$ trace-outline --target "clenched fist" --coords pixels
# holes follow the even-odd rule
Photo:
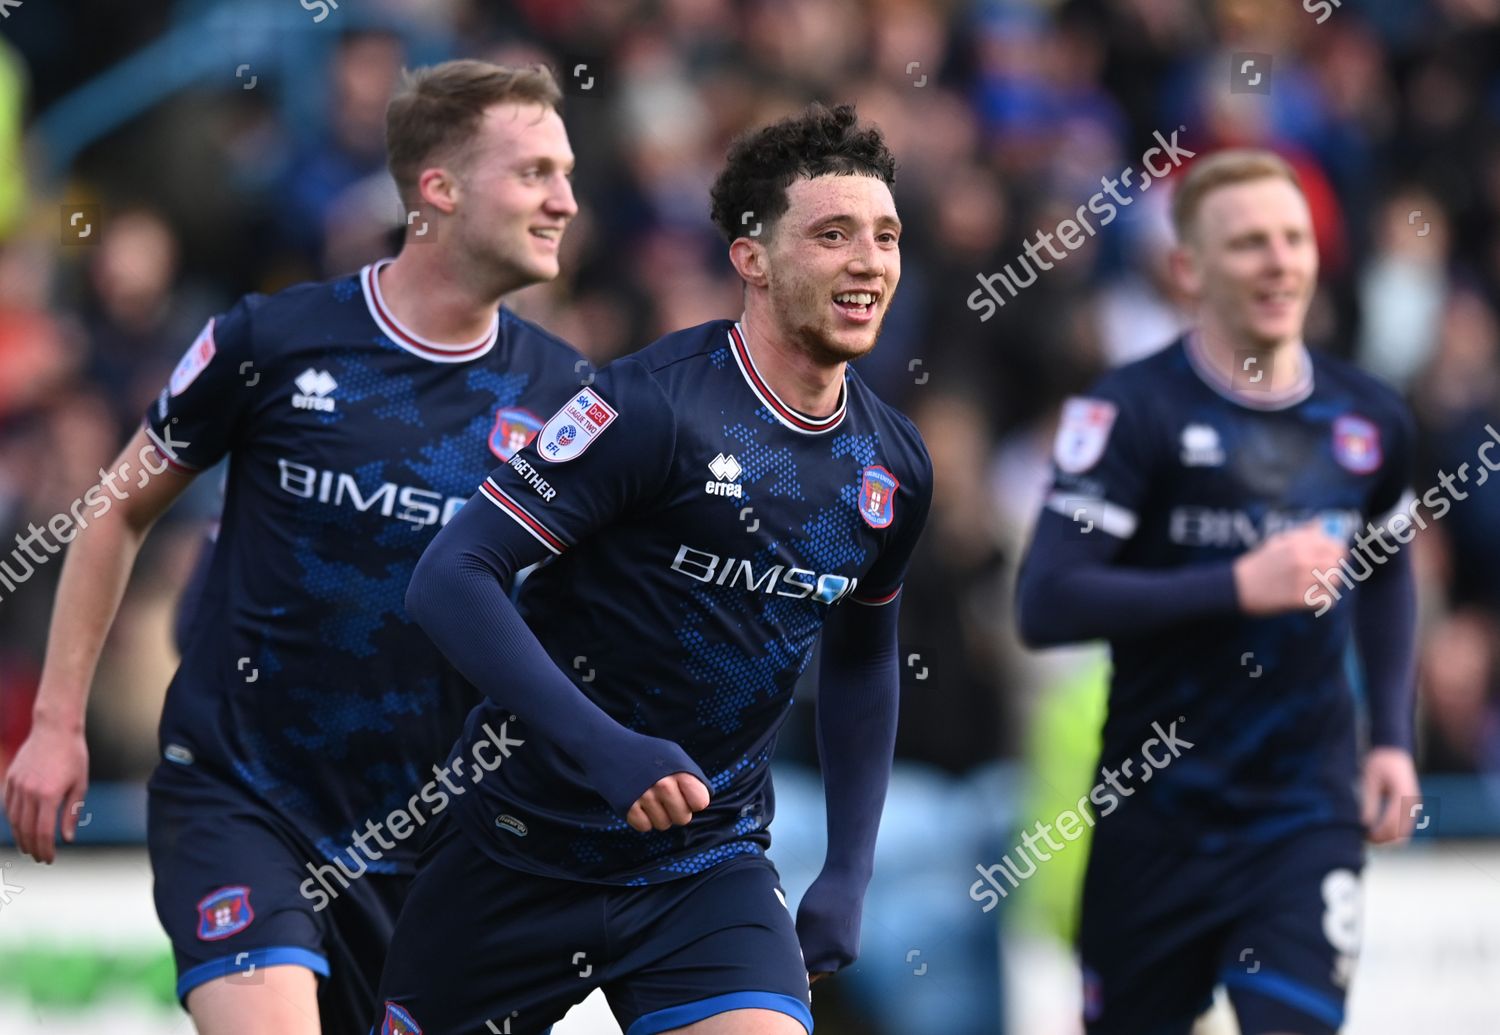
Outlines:
[[[694,775],[683,771],[664,777],[643,794],[630,809],[626,817],[627,823],[634,829],[640,832],[667,830],[671,826],[689,824],[693,814],[707,807],[710,797],[707,787]]]
[[[1269,537],[1260,546],[1238,558],[1233,567],[1235,586],[1241,610],[1248,615],[1263,616],[1299,610],[1312,610],[1318,605],[1307,601],[1308,590],[1316,584],[1314,572],[1335,569],[1348,553],[1345,543],[1330,536],[1318,525],[1314,523],[1296,527]]]

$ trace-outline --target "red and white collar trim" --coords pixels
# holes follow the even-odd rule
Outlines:
[[[473,342],[457,344],[435,342],[414,333],[397,320],[382,297],[379,285],[379,272],[393,260],[384,259],[363,268],[360,275],[362,289],[369,312],[380,331],[396,344],[411,353],[434,362],[452,363],[468,361],[486,355],[498,341],[499,317],[498,309],[486,334]]]
[[[1301,375],[1296,383],[1276,392],[1256,390],[1235,385],[1232,380],[1227,380],[1209,359],[1197,333],[1193,332],[1187,335],[1184,348],[1190,365],[1199,378],[1218,394],[1239,405],[1256,410],[1279,410],[1291,407],[1307,399],[1313,393],[1314,383],[1312,359],[1304,344],[1298,343],[1297,350],[1301,367]]]
[[[794,431],[805,434],[820,434],[833,429],[843,421],[847,406],[847,383],[841,384],[838,406],[832,414],[824,418],[814,418],[787,405],[775,393],[759,372],[745,342],[742,330],[737,322],[729,331],[730,349],[737,365],[752,391],[779,422]]]

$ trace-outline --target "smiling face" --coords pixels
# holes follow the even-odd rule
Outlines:
[[[473,141],[450,167],[457,180],[453,210],[456,216],[455,241],[467,259],[502,280],[519,286],[553,279],[559,272],[558,254],[563,232],[578,210],[569,178],[575,161],[562,120],[555,111],[542,105],[505,103],[487,108]]]
[[[1308,205],[1300,191],[1286,179],[1267,177],[1219,187],[1204,196],[1191,228],[1173,261],[1183,287],[1202,307],[1204,321],[1232,341],[1254,349],[1272,349],[1301,339],[1305,318],[1316,286],[1318,258]]]
[[[772,316],[781,338],[795,344],[825,365],[859,358],[872,350],[900,277],[899,223],[891,191],[881,179],[864,175],[826,175],[794,181],[787,189],[788,207],[764,245],[764,286],[768,293]]]

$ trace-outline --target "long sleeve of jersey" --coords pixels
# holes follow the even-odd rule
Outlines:
[[[1096,639],[1118,640],[1151,633],[1194,619],[1235,613],[1238,606],[1231,561],[1172,568],[1145,568],[1119,562],[1127,543],[1133,538],[1160,461],[1148,431],[1150,415],[1129,392],[1116,391],[1105,382],[1090,396],[1066,401],[1054,446],[1055,475],[1018,580],[1018,613],[1021,636],[1031,646],[1047,646]]]
[[[827,806],[828,849],[823,871],[803,898],[796,924],[808,972],[834,972],[858,958],[863,898],[873,871],[875,845],[890,774],[899,712],[899,652],[897,644],[897,602],[881,606],[847,605],[828,620],[823,633],[817,709],[817,738]]]
[[[1360,588],[1353,600],[1356,643],[1363,668],[1370,725],[1371,747],[1397,747],[1411,752],[1413,745],[1413,718],[1415,695],[1416,590],[1409,550],[1400,550],[1390,556]]]
[[[528,561],[514,555],[509,518],[491,506],[465,506],[431,543],[415,570],[406,597],[407,610],[460,672],[482,692],[523,719],[530,729],[556,743],[583,768],[588,781],[622,818],[643,793],[664,776],[685,771],[708,783],[700,768],[674,743],[628,731],[587,698],[555,665],[512,603],[505,588]]]
[[[532,444],[499,468],[432,541],[413,574],[406,600],[408,610],[452,663],[481,692],[522,719],[532,732],[555,743],[581,767],[587,780],[620,817],[659,779],[680,771],[709,783],[701,769],[678,744],[630,731],[598,706],[558,668],[505,592],[519,570],[565,550],[655,490],[672,455],[672,415],[647,377],[627,361],[600,375],[596,388],[581,389],[560,415],[583,406],[571,423],[554,418]],[[571,444],[573,459],[548,465],[538,452],[565,439]],[[609,391],[620,407],[618,413],[603,403],[602,391]],[[600,418],[590,433],[590,413]]]
[[[898,631],[899,596],[886,585],[900,586],[931,506],[932,483],[930,463],[925,464],[914,516],[904,525],[902,536],[885,557],[877,603],[850,603],[836,609],[822,630],[817,711],[817,738],[827,811],[827,849],[824,867],[799,904],[796,929],[809,973],[836,971],[858,957],[864,895],[873,872],[876,842],[891,771],[898,723],[900,682]]]
[[[1194,619],[1236,613],[1238,606],[1231,562],[1166,569],[1131,568],[1113,563],[1123,543],[1099,527],[1083,531],[1084,525],[1051,511],[1043,511],[1018,582],[1019,627],[1024,641],[1038,647],[1096,639],[1119,639],[1149,633]]]
[[[1417,610],[1415,581],[1410,546],[1394,532],[1399,524],[1411,525],[1405,513],[1410,509],[1415,431],[1411,415],[1403,406],[1400,411],[1399,430],[1393,435],[1369,509],[1374,524],[1389,531],[1403,548],[1382,552],[1386,563],[1377,563],[1371,576],[1359,587],[1352,600],[1355,644],[1363,668],[1369,724],[1369,742],[1372,747],[1397,747],[1411,752],[1413,745]]]

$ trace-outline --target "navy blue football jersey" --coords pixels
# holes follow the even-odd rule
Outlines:
[[[1406,498],[1413,437],[1408,412],[1395,392],[1348,364],[1308,352],[1302,382],[1279,394],[1256,390],[1254,375],[1226,385],[1187,336],[1157,354],[1106,374],[1089,395],[1066,401],[1056,443],[1056,476],[1041,520],[1077,522],[1076,532],[1120,539],[1113,563],[1127,568],[1158,569],[1231,562],[1273,534],[1312,521],[1347,544],[1387,518]],[[1207,847],[1235,841],[1251,842],[1311,823],[1358,822],[1354,790],[1357,738],[1351,585],[1331,580],[1344,599],[1333,607],[1270,616],[1212,615],[1152,634],[1113,639],[1113,669],[1101,762],[1131,794],[1125,808],[1140,817],[1143,804],[1171,829]],[[1144,743],[1149,747],[1162,769],[1139,764]]]
[[[512,721],[507,735],[525,742],[456,801],[455,814],[493,859],[523,871],[603,883],[654,883],[696,873],[726,859],[765,851],[774,804],[768,764],[794,688],[833,607],[881,606],[895,599],[931,498],[931,464],[913,424],[877,398],[851,369],[833,415],[815,419],[782,403],[759,374],[734,322],[716,321],[674,333],[609,367],[550,418],[535,441],[493,472],[469,506],[495,506],[514,519],[521,561],[552,558],[524,582],[517,603],[550,657],[586,696],[627,729],[679,744],[708,777],[712,803],[686,826],[640,834],[616,816],[563,752]],[[473,711],[455,757],[510,718],[504,707],[486,699]]]
[[[299,285],[270,297],[251,294],[207,324],[146,416],[146,431],[158,448],[185,470],[201,470],[229,456],[221,530],[180,665],[169,689],[159,732],[165,762],[209,767],[248,788],[291,820],[330,860],[350,849],[353,834],[405,804],[445,756],[478,694],[455,673],[403,608],[411,572],[437,529],[463,505],[477,480],[534,436],[549,412],[593,373],[568,345],[502,308],[483,338],[460,346],[430,343],[404,328],[386,308],[377,283],[381,263],[331,282]],[[416,837],[370,864],[383,872],[412,872]]]

